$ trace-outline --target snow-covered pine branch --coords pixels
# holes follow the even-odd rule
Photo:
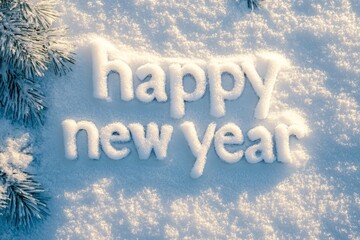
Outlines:
[[[65,36],[66,31],[62,28],[53,28],[47,30],[46,39],[47,44],[48,48],[48,60],[49,64],[48,65],[50,69],[52,69],[56,75],[60,75],[65,74],[71,70],[69,63],[74,64],[74,60],[71,53],[68,51],[69,47],[67,42],[63,38],[59,38],[59,36]]]
[[[264,0],[247,0],[247,4],[249,9],[253,10],[259,7],[260,6],[260,2]]]
[[[41,90],[39,85],[33,79],[24,77],[26,76],[16,75],[9,70],[7,70],[6,74],[4,74],[0,83],[0,102],[3,103],[3,114],[8,118],[16,121],[20,121],[27,126],[35,125],[39,123],[43,124],[43,115],[41,111],[46,108],[44,101],[44,95]]]
[[[6,201],[5,216],[8,221],[12,223],[17,227],[21,227],[28,228],[34,225],[36,221],[45,219],[49,215],[49,211],[46,202],[49,199],[43,194],[44,190],[41,185],[41,184],[34,180],[33,176],[31,174],[17,170],[13,170],[9,173],[4,171],[0,168],[0,180],[5,186],[5,193]]]
[[[260,2],[261,2],[265,0],[246,0],[247,2],[247,7],[253,11],[254,9],[255,11],[255,9],[260,7]],[[235,0],[235,3],[239,4],[245,0]]]
[[[7,199],[5,194],[6,190],[3,184],[1,182],[0,187],[0,216],[3,215],[3,212],[6,206]]]
[[[17,227],[28,228],[35,224],[35,222],[43,220],[50,214],[47,206],[47,201],[48,197],[45,195],[44,190],[40,183],[35,180],[33,175],[27,172],[31,163],[33,160],[32,151],[32,147],[29,143],[29,134],[24,134],[17,138],[7,138],[4,145],[0,145],[0,214],[10,223]]]
[[[46,107],[42,90],[39,82],[47,70],[53,71],[57,76],[72,71],[69,65],[74,63],[73,55],[68,44],[65,40],[65,33],[64,29],[53,27],[53,23],[59,15],[54,8],[56,1],[35,1],[35,3],[25,0],[0,0],[0,114],[13,121],[19,122],[26,126],[34,126],[43,123],[43,111]],[[44,219],[48,214],[48,210],[43,188],[38,182],[34,180],[33,175],[27,173],[25,167],[12,163],[13,157],[23,150],[17,147],[13,149],[0,149],[0,214],[16,226],[21,226],[27,228],[33,225],[35,221]],[[33,160],[31,155],[25,153],[26,157],[20,157],[22,163]]]
[[[0,3],[0,90],[1,94],[0,103],[3,111],[3,115],[12,120],[17,121],[27,126],[39,124],[43,122],[42,112],[45,108],[44,101],[44,96],[37,82],[39,78],[44,76],[44,72],[49,69],[58,75],[65,74],[71,70],[69,64],[74,64],[73,53],[69,50],[69,46],[65,40],[65,33],[64,29],[51,27],[58,14],[54,9],[55,1],[39,1],[33,5],[24,0],[2,0]]]

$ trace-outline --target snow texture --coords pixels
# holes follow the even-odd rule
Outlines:
[[[208,68],[209,76],[211,98],[210,101],[211,114],[216,117],[220,117],[225,116],[226,111],[225,108],[225,100],[234,100],[238,98],[242,94],[244,87],[245,82],[244,75],[239,65],[232,63],[224,63],[222,64],[209,64]],[[222,76],[224,73],[229,74],[232,76],[234,82],[232,90],[225,90],[222,86]]]
[[[159,132],[159,128],[156,123],[151,122],[147,126],[146,132],[142,124],[136,123],[130,124],[129,126],[137,151],[139,155],[139,159],[148,159],[153,148],[157,159],[162,160],[166,158],[168,145],[171,139],[173,128],[171,125],[165,125],[161,126],[161,130]]]
[[[359,174],[360,144],[360,3],[355,0],[262,1],[262,8],[251,12],[244,1],[166,1],[144,0],[125,1],[95,0],[59,0],[59,8],[64,10],[61,24],[67,24],[76,54],[77,62],[72,73],[55,81],[51,75],[42,83],[46,86],[49,110],[44,128],[28,131],[37,138],[31,142],[37,147],[38,156],[30,166],[36,167],[37,180],[49,189],[52,198],[49,203],[52,214],[46,221],[28,232],[17,231],[2,223],[0,229],[0,239],[259,239],[358,239],[360,216]],[[184,116],[180,119],[172,117],[169,64],[174,63],[183,68],[185,64],[194,64],[204,71],[208,82],[207,60],[217,63],[231,62],[242,66],[241,70],[246,74],[244,88],[240,96],[234,100],[225,99],[225,116],[218,118],[210,113],[210,85],[206,84],[201,98],[195,101],[184,100]],[[144,127],[139,136],[145,136],[148,123],[155,122],[159,126],[173,125],[172,140],[168,143],[166,159],[159,161],[152,149],[148,159],[140,161],[131,131],[129,141],[117,140],[127,134],[113,134],[109,141],[110,130],[100,130],[110,124],[120,122],[128,128],[129,124],[138,123]],[[114,161],[104,153],[95,162],[88,157],[88,137],[85,129],[77,134],[77,160],[71,161],[65,158],[62,123],[66,119],[91,122],[97,126],[97,130],[112,147],[105,151],[113,153],[128,148],[130,153],[120,161]],[[254,131],[264,138],[272,136],[273,152],[277,160],[267,165],[265,159],[272,159],[271,155],[255,151],[254,160],[263,160],[256,164],[249,164],[245,157],[233,164],[221,161],[219,147],[220,129],[232,122],[240,128],[243,135],[243,144],[225,144],[225,150],[230,153],[247,150],[262,141],[248,139],[249,131],[260,126],[266,128]],[[138,77],[137,69],[146,64],[155,64],[164,71],[166,78],[165,90],[168,100],[161,102],[158,98],[145,104],[140,95],[147,99],[155,93],[145,89],[139,94],[135,90],[142,84],[152,81],[151,76]],[[93,62],[91,41],[109,41],[119,50],[101,54],[100,64]],[[183,83],[177,90],[192,94],[199,80],[189,74],[176,78]],[[230,91],[234,88],[234,77],[224,73],[221,88]],[[267,61],[269,52],[278,54],[289,62],[273,61],[282,65],[269,65]],[[280,163],[278,158],[290,153],[285,149],[290,149],[292,164]],[[13,133],[14,127],[1,121],[1,128]],[[110,75],[100,71],[100,65],[109,66]],[[93,77],[104,80],[94,87]],[[2,147],[9,136],[1,134]],[[192,168],[194,177],[203,175],[195,180],[188,176]],[[128,74],[119,77],[115,71]]]
[[[260,55],[260,60],[264,60],[268,64],[266,74],[264,80],[259,76],[257,72],[253,63],[245,62],[242,66],[256,93],[259,97],[259,101],[256,107],[254,116],[258,119],[263,119],[267,118],[269,111],[272,93],[276,80],[278,73],[283,67],[287,65],[285,59],[280,56],[277,56],[273,54],[269,55],[269,54]]]
[[[241,150],[236,151],[232,153],[228,151],[225,147],[225,144],[243,144],[244,140],[243,135],[241,130],[236,124],[232,123],[227,123],[218,130],[215,135],[214,140],[215,149],[217,154],[224,161],[228,163],[235,163],[239,161],[243,156],[244,152]]]
[[[257,163],[263,160],[267,163],[272,163],[275,159],[275,155],[274,157],[273,150],[272,135],[265,127],[261,126],[251,129],[247,134],[247,135],[251,141],[260,140],[260,142],[250,147],[245,151],[245,155],[248,162],[251,163]],[[278,143],[284,148],[288,146],[286,139],[282,138],[280,139],[282,142]]]
[[[206,78],[205,73],[198,65],[189,63],[182,66],[179,64],[173,64],[169,66],[170,82],[171,94],[170,92],[171,98],[171,116],[175,118],[182,118],[185,114],[185,101],[195,101],[200,99],[204,95],[206,88]],[[183,77],[188,74],[190,74],[196,82],[194,90],[191,92],[185,92],[183,85]]]
[[[153,101],[155,98],[159,102],[163,102],[167,101],[167,96],[165,87],[166,85],[166,78],[165,73],[162,68],[157,65],[153,64],[146,64],[139,67],[136,71],[136,76],[141,80],[145,80],[149,75],[151,79],[148,81],[139,85],[136,90],[136,95],[139,100],[145,102],[145,103]],[[154,91],[151,93],[147,93],[152,89]]]
[[[119,122],[118,122],[107,125],[101,129],[100,136],[101,145],[103,150],[109,158],[116,160],[118,160],[126,157],[130,152],[129,148],[124,147],[120,150],[117,150],[112,144],[112,142],[126,142],[130,140],[130,133],[128,129],[126,126]]]
[[[78,155],[77,147],[76,138],[79,131],[82,130],[86,131],[87,136],[88,140],[88,154],[89,158],[94,159],[99,159],[100,155],[99,144],[99,133],[96,126],[93,122],[89,121],[81,121],[77,122],[71,119],[67,119],[62,122],[64,139],[65,153],[66,158],[73,160],[77,159]]]
[[[247,76],[259,99],[254,115],[258,119],[266,119],[269,111],[272,93],[277,77],[279,71],[283,68],[288,65],[286,60],[278,54],[268,52],[259,54],[255,56],[234,56],[229,59],[235,62],[229,62],[224,59],[219,62],[215,60],[190,59],[180,58],[159,58],[147,56],[133,56],[128,52],[118,49],[108,41],[97,37],[92,43],[93,79],[94,97],[105,100],[110,100],[108,93],[108,75],[111,73],[116,73],[120,82],[121,99],[127,101],[134,99],[134,83],[133,74],[131,67],[144,61],[159,62],[163,67],[153,63],[145,63],[136,70],[135,75],[141,80],[151,78],[147,82],[139,84],[136,88],[136,96],[140,101],[148,103],[155,99],[159,102],[163,102],[168,99],[166,91],[166,77],[164,69],[168,69],[169,75],[171,116],[177,119],[185,117],[185,102],[192,102],[201,99],[204,95],[206,90],[207,82],[209,82],[210,98],[210,111],[213,117],[222,117],[226,115],[225,104],[225,100],[236,100],[243,93],[245,82],[244,72]],[[264,82],[261,78],[255,68],[255,60],[265,66],[266,72]],[[230,75],[233,82],[232,88],[228,90],[222,87],[224,75]],[[185,90],[184,81],[190,78],[195,81],[195,88],[190,92]]]
[[[291,163],[292,159],[290,150],[289,137],[294,136],[298,139],[302,139],[305,135],[305,131],[299,126],[295,125],[287,126],[284,124],[279,124],[275,129],[275,136],[277,147],[276,145],[277,153],[277,157],[280,162],[286,162],[290,161]]]
[[[202,140],[200,141],[193,122],[184,122],[181,126],[181,128],[192,152],[196,159],[193,167],[191,171],[191,177],[196,178],[200,177],[203,173],[206,162],[208,152],[214,136],[215,132],[216,124],[214,123],[209,124]]]
[[[105,41],[99,40],[95,40],[92,45],[93,45],[92,50],[93,74],[93,79],[94,97],[99,99],[110,100],[108,94],[108,90],[107,77],[110,72],[115,72],[119,74],[121,96],[123,100],[128,101],[134,99],[133,86],[132,71],[128,65],[122,61],[117,59],[109,61],[108,56],[110,50],[113,49],[113,46]]]
[[[5,140],[5,144],[0,148],[0,168],[4,170],[8,168],[18,169],[25,170],[29,167],[30,164],[33,160],[32,154],[32,149],[30,145],[30,135],[27,133],[25,133],[16,138],[9,137]]]

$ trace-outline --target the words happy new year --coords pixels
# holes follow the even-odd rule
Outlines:
[[[213,144],[216,153],[222,161],[232,164],[238,162],[244,157],[248,163],[257,163],[261,161],[271,163],[275,161],[292,163],[292,153],[290,147],[290,138],[301,139],[306,135],[307,131],[302,125],[280,123],[276,125],[274,129],[269,129],[262,125],[258,125],[247,131],[246,135],[253,144],[243,150],[244,138],[243,130],[238,124],[231,122],[219,125],[214,122],[210,123],[203,134],[197,132],[196,123],[186,120],[186,103],[200,100],[208,90],[210,95],[209,112],[214,118],[226,118],[226,102],[238,99],[244,91],[245,81],[248,81],[258,98],[253,114],[254,120],[263,120],[268,117],[272,95],[279,71],[286,65],[286,61],[280,56],[276,54],[267,54],[251,56],[247,55],[223,59],[216,59],[207,61],[176,58],[160,58],[124,56],[110,43],[101,39],[92,42],[92,51],[93,97],[102,101],[109,101],[108,76],[112,71],[119,75],[121,101],[131,101],[136,99],[145,104],[153,101],[162,102],[169,102],[171,118],[181,120],[179,127],[189,146],[188,150],[192,152],[195,161],[191,173],[192,178],[200,177],[203,173],[209,150]],[[73,160],[78,158],[77,143],[77,133],[82,130],[87,132],[88,157],[92,159],[99,159],[101,155],[101,149],[106,156],[115,160],[126,158],[131,150],[125,146],[121,147],[113,143],[122,143],[133,141],[137,151],[139,159],[148,159],[153,151],[158,160],[165,160],[167,156],[168,145],[172,139],[174,126],[170,124],[159,125],[153,121],[145,125],[136,122],[125,125],[121,122],[113,122],[99,128],[92,121],[65,119],[62,123],[64,136],[65,156],[69,159]],[[191,75],[196,85],[191,91],[186,91],[184,87],[184,77]],[[263,78],[258,74],[254,61],[261,61],[265,63],[266,70]],[[231,89],[225,89],[222,84],[224,74],[231,75],[233,82]],[[239,147],[236,151],[230,151],[226,145],[235,145]],[[133,86],[135,77],[141,81],[139,85]],[[168,93],[165,86],[169,88]]]

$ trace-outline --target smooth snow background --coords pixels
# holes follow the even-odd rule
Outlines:
[[[51,217],[28,233],[11,229],[6,226],[1,227],[1,239],[100,239],[123,238],[282,238],[358,238],[360,231],[359,161],[360,157],[360,94],[359,90],[360,64],[360,3],[356,0],[265,1],[261,10],[250,13],[245,2],[227,1],[90,1],[60,0],[60,9],[64,11],[61,22],[69,26],[69,33],[77,55],[77,61],[73,73],[61,78],[47,77],[48,101],[47,124],[41,129],[32,130],[32,134],[37,136],[35,169],[39,180],[49,189]],[[203,176],[195,180],[189,176],[194,159],[178,127],[183,120],[194,121],[202,134],[213,119],[209,113],[209,94],[197,102],[187,104],[184,120],[170,119],[169,102],[144,104],[138,101],[124,102],[119,99],[116,82],[110,83],[112,103],[95,100],[92,96],[90,41],[95,34],[102,36],[128,51],[143,52],[165,57],[210,58],[214,56],[250,53],[266,50],[280,53],[291,61],[293,68],[280,74],[269,113],[296,111],[306,119],[312,132],[307,138],[299,141],[310,157],[306,166],[299,168],[284,164],[250,164],[243,160],[233,165],[227,164],[216,157],[214,149],[210,150]],[[165,161],[156,160],[153,155],[149,160],[139,160],[132,143],[126,144],[132,151],[129,157],[117,162],[103,157],[98,162],[86,159],[85,134],[79,134],[80,158],[75,162],[64,158],[61,122],[66,118],[92,120],[100,127],[114,121],[147,123],[153,120],[159,124],[168,123],[174,125],[174,135]],[[252,118],[257,98],[247,80],[243,95],[236,101],[226,103],[227,116],[216,120],[218,124],[234,121],[246,132],[257,122]]]

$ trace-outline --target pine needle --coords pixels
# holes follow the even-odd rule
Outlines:
[[[37,221],[41,221],[45,219],[49,214],[49,210],[46,203],[48,199],[44,194],[44,190],[41,185],[41,184],[34,180],[33,175],[25,172],[17,172],[15,171],[11,173],[11,176],[3,171],[0,170],[0,180],[6,184],[6,201],[5,216],[9,222],[13,223],[15,227],[29,228],[33,226]]]
[[[65,30],[60,28],[53,28],[52,24],[60,14],[54,8],[56,1],[37,1],[36,4],[31,4],[25,0],[6,0],[0,2],[0,108],[2,107],[3,115],[15,122],[18,122],[26,126],[35,126],[44,122],[43,111],[46,108],[44,102],[44,95],[39,84],[37,83],[48,69],[52,71],[57,75],[65,74],[71,70],[70,64],[74,64],[73,54],[69,49],[69,45],[65,39]]]

